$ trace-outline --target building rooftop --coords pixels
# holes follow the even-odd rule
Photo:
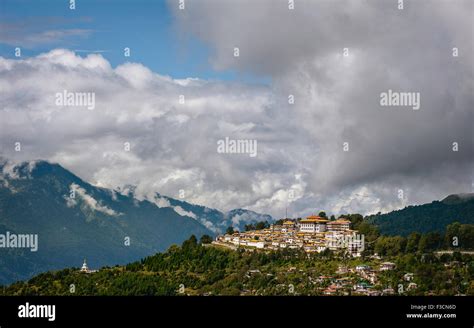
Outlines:
[[[315,216],[311,216],[304,219],[300,220],[301,223],[323,223],[328,222],[328,220],[320,217]]]
[[[329,222],[327,223],[332,225],[335,224],[350,224],[351,222],[351,221],[343,219],[337,219],[337,220]]]

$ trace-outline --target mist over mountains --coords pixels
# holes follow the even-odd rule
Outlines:
[[[158,192],[152,201],[160,207],[172,207],[178,214],[194,218],[214,233],[219,234],[224,233],[227,228],[231,226],[241,231],[244,230],[246,224],[264,221],[272,222],[273,220],[272,216],[265,214],[261,214],[250,210],[242,209],[234,209],[227,212],[222,212],[218,210],[204,206],[194,204],[162,195],[161,196]]]
[[[0,284],[7,284],[19,280],[27,279],[41,272],[69,267],[79,267],[85,258],[91,268],[124,264],[165,250],[173,244],[180,244],[192,235],[199,237],[205,234],[212,236],[224,233],[229,225],[243,232],[247,224],[263,221],[274,222],[272,216],[243,209],[236,209],[225,212],[156,193],[153,198],[136,198],[133,186],[112,190],[91,185],[60,165],[42,161],[33,161],[16,164],[3,159],[0,162],[0,234],[36,234],[38,238],[38,250],[33,252],[26,248],[0,248]],[[443,231],[449,223],[456,222],[474,224],[474,194],[453,194],[440,201],[405,208],[387,213],[368,216],[367,220],[377,226],[383,235],[407,235],[413,232]]]
[[[230,224],[239,227],[249,222],[264,220],[272,221],[272,217],[245,210],[236,210],[226,213],[159,195],[154,200],[136,199],[131,191],[124,193],[91,185],[58,164],[54,164],[44,161],[33,161],[16,164],[4,160],[0,161],[0,233],[9,232],[13,234],[37,234],[39,241],[38,250],[34,252],[24,248],[15,249],[7,248],[0,249],[0,284],[28,278],[40,272],[74,266],[80,266],[85,257],[90,267],[97,267],[127,263],[167,249],[171,244],[179,244],[193,234],[199,237],[205,234],[213,236],[224,231]]]

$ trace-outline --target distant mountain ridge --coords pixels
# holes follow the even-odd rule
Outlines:
[[[442,232],[445,230],[446,226],[456,221],[463,224],[474,224],[474,193],[465,193],[461,194],[453,194],[446,197],[440,201],[433,201],[432,203],[407,207],[403,209],[384,214],[371,215],[367,217],[368,221],[376,225],[382,234],[393,235],[402,235],[406,236],[412,232],[417,232],[424,233],[433,231]]]
[[[447,204],[460,204],[469,201],[474,200],[474,193],[462,193],[458,194],[453,194],[448,196],[441,201],[442,203]]]
[[[246,224],[264,221],[273,222],[274,220],[269,214],[262,214],[246,209],[234,209],[224,213],[218,210],[199,205],[192,204],[188,202],[161,195],[157,193],[155,197],[155,201],[162,202],[175,209],[175,211],[182,213],[182,215],[188,215],[195,218],[207,228],[217,234],[223,234],[227,228],[231,226],[241,231],[245,229]]]
[[[99,267],[127,263],[167,249],[171,244],[179,244],[194,234],[199,238],[202,234],[214,235],[222,231],[232,219],[219,211],[165,197],[174,206],[180,206],[189,213],[178,213],[174,207],[159,206],[153,201],[136,199],[132,194],[123,194],[113,190],[92,186],[58,164],[53,164],[46,161],[33,161],[16,164],[0,159],[0,234],[7,232],[22,234],[37,234],[39,239],[38,252],[31,252],[27,249],[0,248],[0,284],[10,283],[16,280],[24,280],[40,272],[80,265],[85,257],[91,267]],[[204,225],[206,219],[213,224]]]
[[[236,209],[225,212],[165,196],[157,193],[153,199],[136,199],[132,186],[129,192],[107,189],[91,185],[61,166],[44,161],[34,161],[14,164],[0,158],[0,234],[7,232],[22,234],[39,234],[39,248],[37,252],[31,252],[27,249],[0,248],[0,284],[27,279],[40,272],[70,267],[79,266],[85,257],[92,268],[132,262],[149,255],[166,250],[171,244],[179,244],[193,234],[199,237],[205,233],[212,236],[223,233],[230,225],[242,231],[246,224],[263,221],[274,222],[272,216],[243,209]],[[375,224],[384,235],[407,235],[414,231],[425,233],[431,231],[443,231],[449,223],[456,222],[474,224],[474,194],[452,194],[440,201],[414,206],[384,214],[374,215],[365,218],[371,223]],[[127,237],[130,243],[125,245]]]

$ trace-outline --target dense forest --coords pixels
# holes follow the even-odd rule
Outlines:
[[[474,194],[462,194],[458,195],[451,195],[440,201],[433,201],[432,203],[407,207],[403,209],[383,214],[374,215],[367,217],[368,221],[376,225],[382,234],[395,235],[407,235],[413,232],[427,233],[428,232],[443,232],[448,225],[455,221],[466,224],[474,224]]]
[[[229,250],[209,244],[211,238],[204,236],[198,241],[194,235],[180,246],[172,246],[165,252],[156,254],[125,266],[106,267],[94,273],[82,273],[76,268],[41,274],[26,282],[20,282],[0,288],[0,295],[322,295],[325,289],[336,281],[346,281],[345,287],[337,291],[342,295],[355,295],[353,285],[370,283],[354,272],[337,273],[341,266],[352,268],[362,264],[376,268],[384,261],[391,261],[396,264],[396,269],[385,272],[378,272],[377,284],[373,286],[373,290],[394,289],[401,295],[474,295],[474,255],[459,250],[473,249],[473,239],[474,226],[456,223],[449,226],[444,233],[412,234],[408,237],[396,236],[380,236],[376,228],[364,221],[359,221],[358,228],[368,233],[368,247],[361,258],[353,258],[343,254],[327,251],[317,254],[308,254],[298,250],[262,251]],[[409,290],[403,276],[412,272],[417,289]],[[452,238],[466,234],[467,241],[461,243],[463,247],[451,245]],[[453,252],[441,254],[437,251],[453,248]],[[383,257],[373,257],[374,251]]]

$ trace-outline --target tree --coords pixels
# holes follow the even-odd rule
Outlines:
[[[418,250],[421,252],[427,252],[432,251],[436,249],[439,249],[442,243],[442,239],[440,234],[436,232],[430,232],[426,234],[423,234],[420,238],[418,246]]]
[[[319,216],[323,218],[327,218],[327,216],[325,212],[324,211],[320,211],[318,215]]]
[[[385,256],[387,252],[388,242],[387,243],[387,238],[388,237],[382,236],[375,242],[374,249],[375,253],[376,253],[382,256]]]
[[[359,231],[360,234],[364,235],[364,237],[365,241],[370,242],[371,242],[378,238],[379,234],[379,232],[376,226],[365,221],[360,223],[357,227],[354,227],[354,229]]]
[[[335,221],[335,216],[333,215],[331,215],[330,218],[331,221]]]
[[[226,230],[226,234],[230,235],[234,234],[234,228],[231,226],[229,226]]]
[[[183,242],[182,247],[184,249],[192,248],[198,245],[197,240],[197,239],[195,235],[191,235],[191,237]]]
[[[458,222],[454,222],[446,227],[445,240],[445,245],[449,248],[454,249],[458,248],[467,250],[474,249],[474,225],[470,224],[461,224]]]
[[[255,226],[255,230],[261,230],[269,227],[269,223],[266,221],[260,221],[262,222],[258,222]]]
[[[459,244],[461,248],[470,250],[474,249],[474,225],[470,224],[462,224],[460,228],[460,240]]]
[[[418,247],[420,238],[421,237],[420,233],[416,232],[412,232],[408,237],[407,240],[407,244],[405,250],[406,253],[410,253],[412,254],[418,251]]]
[[[206,235],[202,235],[200,239],[200,243],[203,244],[209,244],[213,241],[212,237],[209,237],[211,236],[204,234]]]
[[[246,224],[244,227],[245,231],[250,231],[255,230],[255,228],[253,224]]]
[[[389,239],[390,246],[387,253],[390,256],[396,256],[404,252],[404,251],[406,247],[406,238],[405,238],[401,236],[394,236]]]
[[[406,246],[406,241],[404,237],[398,236],[382,236],[376,241],[375,246],[375,252],[383,256],[387,255],[388,256],[395,256],[403,252]]]
[[[461,224],[458,222],[454,222],[446,227],[445,240],[445,245],[449,248],[458,247],[459,245],[459,241]],[[456,242],[458,243],[456,245],[455,241]]]
[[[347,216],[347,219],[351,221],[352,225],[354,228],[355,229],[357,228],[359,224],[361,224],[364,220],[363,216],[360,214],[351,214]]]

